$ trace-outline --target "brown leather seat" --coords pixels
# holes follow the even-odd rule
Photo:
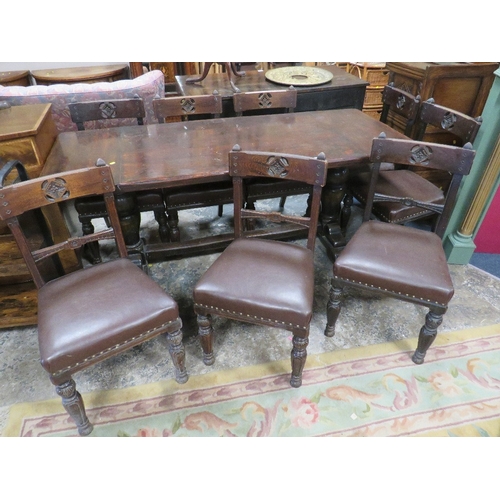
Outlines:
[[[342,251],[334,264],[333,275],[354,283],[362,283],[372,288],[392,292],[405,297],[419,298],[424,301],[445,305],[451,300],[454,292],[453,284],[449,275],[448,265],[443,251],[441,238],[434,233],[406,226],[397,226],[396,231],[387,224],[379,221],[368,221],[360,226],[351,239],[348,251]]]
[[[418,304],[429,308],[424,325],[420,332],[417,348],[412,358],[415,363],[421,364],[436,335],[454,291],[442,242],[442,238],[453,207],[462,177],[470,172],[475,153],[469,143],[462,148],[408,140],[388,139],[383,134],[372,142],[371,160],[373,172],[368,190],[363,222],[334,262],[332,284],[327,309],[327,323],[324,335],[331,337],[335,332],[335,327],[342,305],[343,290],[345,286],[376,291],[394,298]],[[443,204],[422,204],[439,215],[433,232],[418,228],[369,220],[375,198],[381,197],[377,190],[381,161],[404,165],[424,165],[428,168],[449,171],[453,177]],[[421,202],[408,197],[409,204],[418,207]],[[415,188],[413,195],[422,194]],[[405,170],[386,172],[396,174]]]
[[[84,404],[72,378],[73,374],[98,362],[111,357],[158,335],[165,334],[178,383],[186,383],[188,376],[185,367],[185,354],[182,342],[182,324],[176,302],[155,282],[128,258],[114,199],[114,184],[110,168],[100,159],[96,167],[77,170],[25,181],[0,189],[3,202],[0,208],[0,219],[6,221],[19,246],[38,290],[38,335],[41,364],[48,373],[65,408],[76,424],[81,435],[89,435],[94,428],[86,416]],[[95,234],[75,237],[54,244],[49,233],[41,240],[47,243],[33,248],[25,233],[22,220],[27,213],[56,203],[95,195],[103,196],[111,227]],[[51,279],[47,278],[40,263],[56,260],[60,251],[77,250],[90,241],[112,238],[116,240],[120,258],[85,268]]]
[[[240,315],[243,320],[264,318],[270,322],[289,327],[306,329],[311,321],[314,286],[313,278],[314,272],[312,251],[307,248],[278,241],[264,240],[253,240],[249,238],[240,238],[232,243],[224,252],[224,256],[215,261],[198,282],[195,291],[196,306],[212,310],[214,315],[226,312]],[[256,270],[255,262],[259,263]]]
[[[203,362],[210,366],[214,361],[211,315],[214,314],[236,320],[286,329],[293,333],[292,372],[290,383],[294,388],[302,384],[302,371],[305,364],[310,322],[312,317],[314,292],[314,250],[322,187],[326,181],[327,163],[323,154],[315,158],[267,152],[244,152],[236,145],[229,155],[230,174],[233,178],[235,239],[221,254],[195,285],[193,293],[195,311],[198,315],[199,335],[203,350]],[[292,216],[276,212],[261,212],[242,208],[244,204],[243,181],[254,177],[273,178],[283,178],[306,183],[313,189],[310,217]],[[251,237],[245,222],[249,219],[264,219],[267,223],[284,222],[299,224],[308,228],[308,239],[306,247],[293,243]]]
[[[151,332],[169,325],[179,324],[179,315],[177,303],[155,282],[133,263],[127,259],[119,259],[81,270],[45,284],[38,292],[38,330],[41,365],[55,378],[60,373],[76,372],[79,365],[106,352],[112,353],[140,340],[141,336],[148,338]],[[132,289],[141,293],[131,293]]]

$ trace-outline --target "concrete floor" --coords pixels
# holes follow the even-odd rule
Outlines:
[[[213,371],[258,364],[276,360],[289,359],[291,347],[291,335],[286,331],[240,323],[219,318],[214,319],[216,363],[210,367],[204,366],[196,332],[196,322],[192,307],[192,289],[201,275],[216,258],[218,253],[151,264],[150,274],[178,303],[184,324],[183,328],[187,368],[190,375],[204,374]],[[316,274],[316,291],[313,320],[311,326],[308,353],[313,354],[410,338],[409,349],[413,348],[427,310],[421,307],[366,292],[348,291],[344,307],[337,323],[337,332],[334,338],[326,338],[323,333],[326,320],[326,309],[332,265],[318,239],[315,252]],[[0,330],[0,434],[4,428],[10,406],[16,403],[50,399],[57,397],[46,373],[39,364],[36,326]],[[74,375],[77,386],[84,398],[87,392],[140,385],[173,377],[173,369],[164,337],[159,337],[118,356]],[[450,266],[456,292],[438,332],[442,332],[500,323],[500,279],[493,276],[471,265],[459,266]],[[226,230],[231,223],[231,207],[225,207],[223,219],[217,218],[217,207],[209,209],[179,212],[183,239],[204,231],[216,232]],[[155,232],[155,221],[145,219],[143,234],[147,239]],[[361,220],[355,213],[347,233],[351,235]],[[294,205],[293,200],[287,202],[287,208]]]

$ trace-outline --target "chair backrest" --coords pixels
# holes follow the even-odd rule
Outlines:
[[[458,190],[463,176],[469,174],[475,155],[472,145],[468,143],[463,147],[452,146],[411,140],[386,138],[383,132],[379,137],[373,140],[370,160],[372,164],[372,174],[367,199],[364,216],[365,221],[369,219],[374,202],[381,201],[388,201],[400,203],[409,206],[417,206],[438,214],[438,219],[434,228],[434,232],[442,237],[450,218],[455,203]],[[425,167],[425,168],[449,172],[452,177],[451,182],[445,196],[444,205],[427,203],[420,200],[376,194],[376,185],[381,162],[390,162],[396,164]]]
[[[127,252],[116,208],[114,196],[115,187],[112,176],[111,169],[103,160],[98,159],[95,167],[81,169],[42,177],[10,185],[0,189],[0,220],[6,221],[20,249],[27,266],[37,287],[41,288],[46,282],[39,269],[38,263],[64,250],[75,250],[92,241],[97,241],[103,239],[115,238],[120,257],[127,257]],[[20,217],[30,212],[51,205],[89,195],[103,195],[109,216],[111,227],[95,233],[79,237],[71,237],[64,241],[56,243],[46,241],[46,246],[33,248],[19,221]]]
[[[131,118],[136,119],[139,125],[143,125],[145,114],[144,102],[140,97],[125,99],[115,99],[99,101],[90,101],[68,104],[72,121],[77,125],[78,130],[85,130],[84,122],[114,119]]]
[[[428,130],[429,126],[449,133],[459,140],[454,145],[461,146],[469,142],[473,142],[482,124],[482,117],[474,118],[447,107],[436,104],[433,98],[431,98],[421,104],[419,115],[419,122],[416,137],[421,141]]]
[[[233,104],[235,112],[237,116],[242,116],[243,112],[248,111],[275,109],[281,108],[288,112],[293,112],[297,104],[297,91],[292,85],[288,89],[267,91],[235,92],[233,95]]]
[[[153,107],[155,115],[159,123],[164,123],[165,118],[174,117],[181,117],[185,120],[194,115],[210,115],[215,118],[219,117],[222,113],[222,99],[217,90],[215,90],[212,95],[205,95],[189,97],[180,96],[166,97],[162,98],[158,97],[153,100]]]
[[[415,123],[418,114],[420,102],[420,96],[414,96],[411,94],[395,87],[393,81],[384,87],[382,99],[383,105],[380,121],[386,123],[389,115],[389,111],[401,116],[405,122],[405,127],[404,134],[410,136],[412,128]]]
[[[229,173],[233,180],[234,218],[234,229],[236,239],[245,235],[245,219],[261,219],[276,223],[290,223],[299,224],[308,228],[308,248],[313,250],[315,245],[322,189],[326,181],[328,165],[324,153],[320,153],[316,158],[311,157],[271,152],[241,151],[240,145],[235,145],[229,155]],[[243,209],[244,199],[244,179],[259,177],[303,182],[313,186],[313,192],[309,217],[292,216],[276,212],[265,212]]]

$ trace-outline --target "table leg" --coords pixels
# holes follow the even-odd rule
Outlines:
[[[135,193],[118,193],[115,197],[117,210],[121,225],[122,231],[129,256],[131,260],[146,271],[148,271],[147,260],[144,251],[144,243],[140,236],[140,213],[137,206]]]
[[[334,254],[344,247],[346,243],[345,236],[345,228],[342,222],[343,215],[342,212],[342,203],[346,190],[346,184],[348,176],[348,172],[347,168],[338,168],[329,170],[326,183],[323,189],[322,198],[322,208],[320,216],[319,234],[322,241],[330,252]]]

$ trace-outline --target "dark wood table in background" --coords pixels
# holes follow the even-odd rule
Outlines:
[[[312,86],[296,86],[298,94],[296,112],[349,108],[362,109],[367,82],[355,76],[336,66],[319,66],[319,68],[330,71],[333,76],[332,80],[324,84]],[[223,116],[235,116],[234,109],[232,102],[233,91],[231,87],[226,73],[215,73],[207,75],[204,80],[198,83],[187,83],[187,80],[197,76],[176,76],[176,89],[179,94],[185,96],[196,96],[210,94],[216,89],[222,97],[223,103]],[[233,76],[233,80],[241,92],[281,90],[285,89],[289,86],[274,83],[265,79],[265,72],[247,71],[245,76],[241,77]]]
[[[118,204],[127,245],[135,249],[140,242],[139,233],[140,214],[127,201],[136,191],[190,185],[229,179],[228,166],[228,153],[236,143],[244,150],[255,150],[315,156],[324,151],[330,169],[323,195],[320,230],[333,250],[345,244],[340,229],[340,208],[349,169],[368,163],[373,138],[384,132],[388,137],[405,138],[399,132],[355,109],[343,109],[299,113],[223,118],[207,120],[121,127],[60,133],[42,171],[42,175],[91,166],[100,158],[111,165],[118,190]],[[227,234],[196,241],[148,245],[146,252],[150,260],[223,248],[232,240],[233,234]]]

